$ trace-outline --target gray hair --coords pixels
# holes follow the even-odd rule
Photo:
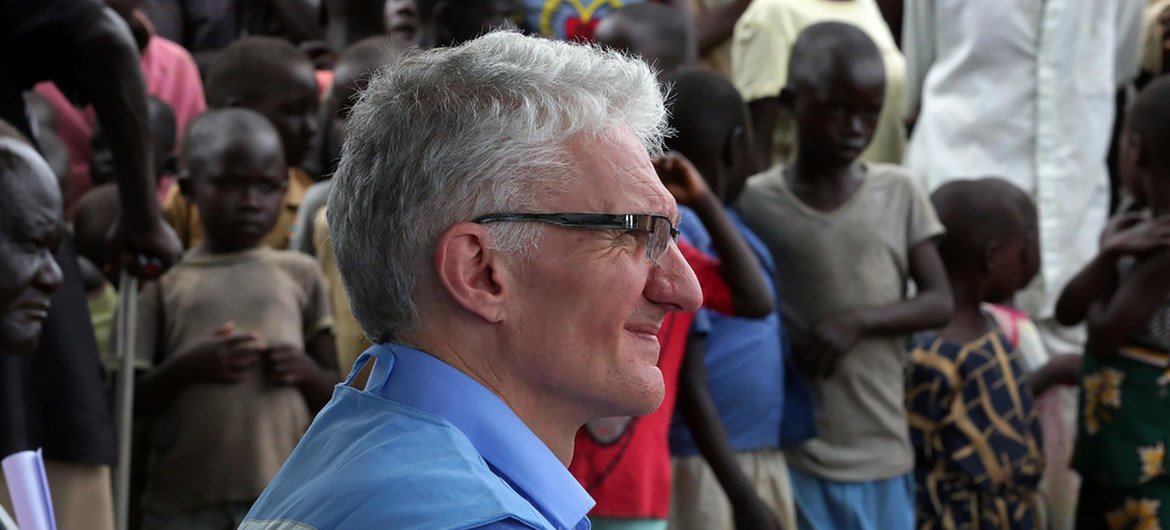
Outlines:
[[[565,143],[578,133],[605,138],[627,127],[653,155],[660,152],[667,127],[663,91],[650,68],[642,61],[600,48],[528,37],[512,32],[494,32],[459,46],[407,54],[395,65],[376,74],[349,116],[347,140],[332,186],[327,215],[336,260],[352,309],[366,336],[375,342],[399,340],[418,325],[418,303],[429,296],[423,285],[438,286],[431,260],[438,237],[450,226],[492,212],[529,210],[538,207],[541,190],[555,189],[572,177]],[[519,254],[532,247],[537,233],[533,224],[501,223],[488,225],[492,248]]]

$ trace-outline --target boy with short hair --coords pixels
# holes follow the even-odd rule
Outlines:
[[[796,128],[791,113],[780,100],[781,90],[792,81],[787,78],[793,44],[804,29],[814,24],[831,21],[849,24],[864,31],[880,50],[885,68],[885,96],[872,140],[861,156],[867,162],[901,164],[906,147],[903,94],[905,62],[892,34],[874,0],[753,0],[736,23],[731,50],[733,82],[749,103],[756,136],[756,152],[765,168],[777,163],[791,163],[798,147],[795,140]]]
[[[985,309],[984,302],[1008,299],[1036,273],[1028,268],[1028,222],[1013,193],[1014,185],[997,179],[951,181],[930,196],[947,233],[939,247],[954,297],[954,318],[943,328],[916,336],[912,344],[906,384],[911,442],[914,446],[918,529],[955,528],[1022,530],[1042,528],[1038,488],[1044,465],[1039,424],[1030,383],[1046,377],[1027,378],[1023,356],[998,326],[994,316]]]
[[[264,245],[277,249],[288,249],[291,230],[304,193],[314,182],[301,167],[313,137],[317,134],[316,113],[319,102],[317,82],[312,64],[307,57],[287,41],[269,37],[245,37],[221,50],[208,72],[206,82],[208,106],[213,109],[240,107],[254,110],[268,119],[279,133],[287,164],[288,186],[276,225],[263,240]],[[164,216],[176,230],[185,247],[189,249],[199,244],[203,237],[198,210],[173,188],[164,201]]]
[[[903,373],[906,340],[911,333],[944,325],[950,318],[951,300],[945,273],[933,241],[944,232],[928,200],[911,175],[898,166],[858,162],[858,158],[870,142],[882,111],[886,81],[881,51],[864,32],[848,24],[830,22],[812,25],[799,36],[792,50],[787,85],[780,98],[795,116],[800,147],[791,166],[777,166],[751,179],[737,207],[746,225],[760,236],[781,266],[773,272],[792,341],[794,362],[812,381],[818,437],[787,452],[800,529],[873,528],[904,530],[914,526],[912,487],[913,454],[907,436]],[[907,281],[913,279],[918,294],[908,298]]]
[[[670,431],[674,474],[670,527],[676,530],[711,530],[736,528],[752,505],[760,502],[775,514],[782,528],[795,528],[795,514],[787,468],[780,446],[809,438],[813,429],[811,411],[788,399],[796,388],[789,386],[792,373],[786,369],[787,349],[778,310],[756,319],[732,317],[703,309],[711,325],[704,345],[700,344],[696,356],[689,353],[683,364],[678,409]],[[751,128],[744,101],[731,83],[712,71],[687,69],[666,77],[673,96],[668,106],[675,135],[667,140],[667,147],[688,157],[707,182],[718,202],[729,206],[739,198],[748,176],[755,172]],[[763,242],[745,226],[735,209],[727,207],[728,227],[738,232],[749,245],[754,258],[765,273],[768,291],[775,291],[771,276],[776,266]],[[701,251],[719,257],[712,244],[712,236],[692,211],[681,209],[680,232]],[[690,416],[707,413],[716,415],[721,428],[695,432],[688,425]]]
[[[200,528],[234,529],[291,452],[308,425],[312,411],[322,407],[338,379],[327,293],[320,270],[312,259],[296,252],[271,250],[261,245],[281,211],[287,181],[278,133],[263,116],[244,109],[212,111],[195,120],[184,142],[182,191],[206,216],[202,217],[204,240],[186,254],[182,262],[157,281],[147,284],[139,295],[137,351],[156,367],[139,381],[135,413],[152,418],[143,525],[146,530],[182,527],[201,520]]]

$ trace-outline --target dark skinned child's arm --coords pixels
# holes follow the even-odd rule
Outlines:
[[[679,391],[677,406],[698,447],[729,499],[734,513],[735,526],[736,530],[759,529],[780,529],[779,524],[770,509],[760,500],[750,482],[740,467],[728,442],[716,408],[708,391],[705,364],[706,341],[702,336],[693,335],[688,338],[686,351],[680,374]]]
[[[1116,276],[1116,264],[1119,258],[1126,255],[1142,256],[1161,248],[1170,248],[1170,217],[1152,221],[1135,214],[1124,214],[1111,219],[1102,236],[1101,251],[1069,283],[1061,293],[1055,309],[1055,317],[1063,325],[1072,326],[1084,320],[1092,304],[1106,296],[1113,286]]]
[[[317,412],[330,400],[333,388],[339,381],[337,366],[336,347],[333,334],[325,329],[306,341],[304,352],[289,344],[277,344],[270,346],[266,352],[268,362],[267,371],[269,379],[275,384],[296,386],[303,396],[311,411]]]
[[[172,356],[156,368],[140,378],[136,385],[135,412],[136,416],[153,416],[164,410],[184,391],[190,386],[201,383],[236,384],[245,380],[249,374],[261,361],[261,354],[264,348],[258,337],[250,333],[235,333],[233,324],[229,322],[207,339],[187,352]]]
[[[949,322],[953,309],[953,301],[945,270],[933,239],[915,244],[909,251],[909,270],[918,290],[915,297],[891,304],[857,309],[822,321],[802,340],[794,342],[800,346],[794,351],[803,358],[796,361],[812,376],[830,377],[834,372],[841,358],[851,351],[861,337],[899,335],[943,327]]]
[[[773,311],[773,297],[758,259],[726,213],[723,206],[710,190],[696,168],[682,155],[671,153],[654,161],[654,166],[664,184],[679,203],[692,208],[711,236],[713,246],[720,259],[720,275],[726,283],[732,294],[732,308],[735,315],[750,318],[762,318]]]
[[[695,14],[694,26],[696,31],[699,56],[705,55],[732,38],[735,26],[739,18],[751,4],[751,0],[732,0],[732,1],[716,7],[711,8],[703,12]]]
[[[1090,355],[1101,357],[1114,354],[1131,337],[1142,329],[1156,308],[1164,303],[1170,290],[1170,275],[1165,271],[1170,270],[1170,250],[1163,250],[1137,264],[1132,271],[1121,283],[1115,294],[1093,303],[1087,316],[1088,338],[1086,350]]]

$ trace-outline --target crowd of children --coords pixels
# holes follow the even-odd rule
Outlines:
[[[668,315],[659,337],[667,399],[650,416],[597,419],[581,429],[570,470],[598,503],[589,517],[597,530],[680,529],[922,530],[997,529],[1170,529],[1170,428],[1170,77],[1170,2],[1163,0],[1054,0],[1041,9],[1002,0],[690,0],[637,1],[323,0],[315,18],[303,16],[308,2],[209,2],[108,0],[135,35],[149,98],[147,113],[158,205],[186,250],[180,262],[138,292],[136,418],[141,434],[132,523],[143,530],[236,528],[367,343],[356,324],[336,270],[324,214],[350,108],[368,81],[413,47],[444,47],[501,27],[621,49],[653,64],[669,93],[671,152],[654,166],[681,208],[680,247],[699,278],[705,300],[700,312]],[[115,184],[126,150],[107,147],[108,115],[74,104],[55,84],[43,83],[26,95],[33,138],[58,180],[98,347],[107,370],[115,369],[114,312],[118,264],[105,245],[126,197]],[[63,530],[113,528],[105,511],[88,520],[62,513]],[[20,244],[22,222],[0,223],[0,242]],[[1106,222],[1111,172],[1117,209]],[[22,142],[23,133],[4,127],[3,142]],[[50,431],[59,411],[33,423]]]

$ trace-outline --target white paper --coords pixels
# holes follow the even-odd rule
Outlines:
[[[39,449],[35,451],[23,451],[7,456],[1,463],[19,528],[25,530],[56,530],[51,499],[41,451]]]

